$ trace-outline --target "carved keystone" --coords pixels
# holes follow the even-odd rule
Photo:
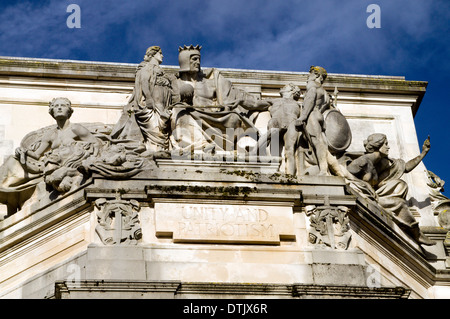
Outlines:
[[[349,219],[347,215],[349,208],[342,206],[331,206],[328,196],[325,196],[324,205],[320,206],[311,205],[306,207],[306,213],[310,220],[309,240],[311,244],[321,245],[325,245],[334,249],[340,249],[344,250],[348,248],[351,236],[349,224]]]
[[[140,206],[136,200],[124,200],[118,199],[109,201],[104,198],[100,198],[95,201],[95,205],[98,210],[97,214],[98,224],[96,227],[96,232],[99,236],[102,242],[106,245],[133,244],[137,244],[137,241],[142,238],[142,233],[138,217],[138,213]]]

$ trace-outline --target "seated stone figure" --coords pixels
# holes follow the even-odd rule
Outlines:
[[[205,153],[232,149],[235,150],[235,143],[241,132],[248,130],[254,132],[258,131],[253,122],[255,111],[245,107],[250,104],[266,105],[266,102],[261,100],[241,89],[234,87],[232,83],[223,77],[217,69],[210,69],[202,70],[201,65],[201,46],[191,46],[179,47],[179,69],[177,81],[173,82],[174,96],[173,102],[175,106],[171,115],[171,127],[172,131],[171,142],[174,149],[180,154],[190,153],[195,149],[202,149]],[[187,99],[186,93],[191,88],[191,96]],[[235,101],[243,101],[235,106]],[[229,108],[234,105],[233,110]]]
[[[37,138],[35,137],[36,142],[29,146],[16,148],[15,155],[9,157],[0,168],[0,203],[8,205],[8,215],[16,212],[33,193],[38,183],[43,181],[57,191],[64,193],[80,185],[84,175],[78,169],[84,160],[91,156],[96,156],[101,146],[101,142],[86,128],[82,125],[70,122],[69,118],[73,112],[70,101],[66,98],[55,98],[50,102],[49,112],[56,121],[56,126],[50,127]]]
[[[420,230],[418,223],[410,211],[406,198],[408,190],[408,186],[404,180],[400,179],[403,174],[411,171],[419,164],[430,149],[430,143],[428,138],[423,144],[422,151],[420,155],[407,162],[401,159],[394,159],[388,158],[389,151],[389,147],[386,135],[379,133],[375,133],[370,135],[364,143],[366,153],[352,161],[347,166],[347,171],[357,178],[357,180],[348,180],[350,187],[363,196],[377,201],[380,206],[390,213],[394,221],[414,238],[419,244],[430,245],[436,244],[423,234]]]

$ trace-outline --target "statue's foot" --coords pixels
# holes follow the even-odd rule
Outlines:
[[[405,221],[397,216],[392,214],[391,216],[394,221],[400,228],[404,230],[413,229],[419,229],[418,224],[418,222],[409,223]]]
[[[417,238],[418,243],[423,245],[432,246],[436,244],[436,242],[432,240],[422,233],[421,233],[418,239]]]
[[[163,150],[159,150],[154,153],[154,158],[165,159],[170,159],[171,157],[171,153],[169,151]]]
[[[431,246],[436,244],[436,242],[427,237],[420,229],[418,225],[418,222],[415,222],[410,225],[409,232],[417,243],[423,245]]]

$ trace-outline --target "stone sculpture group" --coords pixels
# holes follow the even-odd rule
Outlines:
[[[262,99],[234,86],[216,69],[201,69],[201,46],[179,47],[179,69],[177,75],[166,74],[161,67],[163,56],[160,46],[148,47],[143,60],[137,68],[133,92],[118,122],[108,130],[96,124],[78,124],[69,122],[72,111],[71,102],[65,98],[56,98],[51,101],[49,111],[56,121],[56,125],[30,133],[13,155],[8,158],[0,168],[0,203],[8,205],[8,216],[18,211],[37,189],[61,195],[76,189],[90,178],[94,173],[110,179],[130,178],[144,170],[157,168],[156,159],[192,159],[195,152],[207,158],[236,160],[239,148],[244,150],[244,156],[254,154],[257,161],[270,160],[284,162],[284,174],[295,177],[302,175],[336,175],[345,179],[351,191],[360,196],[374,201],[391,214],[392,218],[420,244],[430,245],[435,244],[422,233],[408,206],[406,199],[408,186],[400,177],[416,167],[430,149],[429,139],[424,143],[421,155],[409,161],[388,158],[389,145],[385,135],[374,133],[365,140],[366,153],[356,158],[345,152],[351,141],[351,131],[343,115],[336,109],[335,100],[322,86],[328,75],[324,68],[315,65],[310,68],[302,103],[300,88],[292,83],[280,88],[280,99]],[[267,110],[271,117],[264,134],[254,125],[259,113]],[[322,217],[317,215],[315,219],[317,226]]]

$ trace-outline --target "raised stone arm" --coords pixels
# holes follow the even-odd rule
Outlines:
[[[422,149],[422,153],[418,156],[406,163],[400,159],[392,159],[388,158],[389,145],[385,134],[378,133],[370,135],[364,143],[366,151],[365,154],[354,160],[351,164],[347,165],[347,170],[361,180],[361,182],[354,180],[347,180],[350,187],[364,197],[375,199],[382,208],[386,210],[394,221],[420,244],[427,245],[437,244],[425,235],[420,229],[417,222],[408,205],[407,199],[408,186],[406,182],[401,179],[402,175],[409,172],[417,166],[429,150],[430,146],[429,137],[424,143]]]
[[[27,159],[28,157],[33,159],[37,161],[41,158],[44,153],[51,148],[51,140],[52,139],[47,136],[49,134],[44,134],[40,140],[39,143],[36,148],[32,149],[27,148],[22,146],[17,148],[16,148],[14,156],[22,165],[27,165]]]
[[[430,137],[428,135],[428,137],[424,142],[422,148],[422,152],[416,157],[407,162],[405,168],[405,172],[407,173],[413,170],[423,159],[429,151],[431,147],[430,141]]]

